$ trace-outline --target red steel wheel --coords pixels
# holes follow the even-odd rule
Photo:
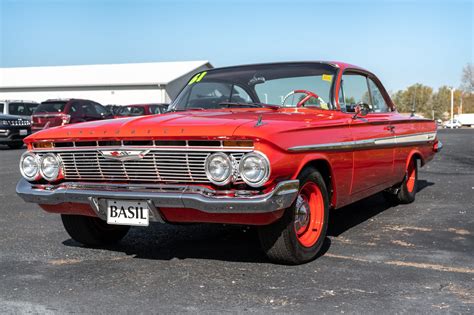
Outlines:
[[[406,184],[408,192],[411,193],[414,191],[416,179],[416,160],[414,159],[412,159],[409,164],[407,168],[407,179]]]
[[[397,202],[405,204],[409,203],[414,202],[417,191],[418,165],[418,162],[416,158],[412,158],[408,164],[407,167],[405,179],[404,179],[399,188],[399,190],[396,196]]]
[[[290,207],[286,209],[283,215],[280,219],[269,225],[259,227],[259,237],[262,248],[271,260],[278,263],[289,264],[300,264],[310,261],[315,258],[320,251],[325,240],[328,223],[329,209],[329,200],[328,191],[325,180],[319,171],[312,167],[307,167],[302,170],[298,177],[300,184],[300,188],[295,201]]]
[[[295,219],[294,221],[295,229],[298,241],[305,247],[310,247],[314,245],[320,236],[324,222],[324,200],[319,187],[313,182],[307,182],[300,190],[296,203],[295,212]]]

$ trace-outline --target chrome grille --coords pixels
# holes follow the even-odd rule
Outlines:
[[[205,159],[212,153],[208,151],[175,151],[151,150],[141,160],[122,161],[106,158],[96,150],[86,150],[82,151],[70,150],[71,151],[56,152],[62,160],[65,179],[70,180],[113,181],[139,181],[168,182],[194,182],[209,183],[205,173]],[[244,154],[243,152],[228,152],[237,165]],[[241,179],[237,178],[237,183]]]
[[[3,121],[6,122],[3,124],[7,124],[13,126],[30,126],[30,124],[31,124],[29,120],[23,120],[17,119],[19,120],[7,120]]]

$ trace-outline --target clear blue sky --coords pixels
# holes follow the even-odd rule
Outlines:
[[[473,60],[473,0],[435,1],[301,1],[296,0],[208,1],[104,1],[0,0],[0,67],[36,66],[190,60],[208,60],[215,66],[221,66],[259,62],[305,60],[338,60],[353,63],[371,70],[379,76],[388,90],[398,90],[418,81],[436,88],[445,84],[458,87],[463,66]]]

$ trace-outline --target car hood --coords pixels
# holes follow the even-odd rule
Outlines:
[[[105,120],[74,124],[44,130],[36,133],[25,139],[26,143],[41,140],[65,140],[69,141],[84,140],[115,139],[151,138],[197,139],[258,138],[274,141],[274,137],[283,132],[300,131],[304,129],[334,124],[331,113],[312,113],[302,110],[290,110],[254,109],[246,110],[240,109],[234,110],[227,109],[223,110],[213,110],[178,112],[156,115]]]

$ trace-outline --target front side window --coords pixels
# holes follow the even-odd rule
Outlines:
[[[324,109],[334,109],[331,99],[332,95],[331,91],[336,72],[336,68],[328,64],[310,63],[296,63],[292,64],[277,64],[255,65],[218,69],[200,73],[194,76],[176,99],[170,106],[170,110],[205,109],[236,107],[253,107],[267,105],[293,107],[299,102],[295,101],[305,98],[309,95],[296,95],[296,91],[309,91],[318,97],[308,97],[302,105],[309,107],[318,107]],[[290,101],[288,95],[293,96]]]
[[[103,116],[107,116],[108,115],[108,111],[101,105],[96,103],[93,103],[94,106],[96,111],[100,114],[99,115]]]
[[[2,103],[0,103],[0,113],[4,113],[4,104]]]
[[[342,75],[342,85],[343,93],[339,92],[339,98],[343,97],[343,104],[348,108],[352,108],[359,104],[364,103],[370,105],[370,96],[366,77],[362,75],[358,74],[349,74],[351,73]]]
[[[84,115],[84,116],[89,117],[93,117],[95,118],[100,116],[100,115],[97,111],[93,103],[85,102],[87,103],[82,103],[82,104],[81,108]]]

